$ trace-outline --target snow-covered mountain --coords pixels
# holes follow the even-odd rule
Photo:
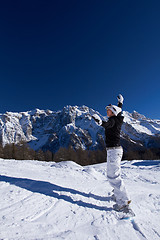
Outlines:
[[[104,142],[105,137],[103,128],[97,125],[91,116],[96,113],[105,121],[105,117],[101,116],[97,111],[85,106],[80,107],[76,106],[66,106],[60,111],[55,112],[50,110],[40,110],[38,109],[31,111],[17,113],[11,112],[7,112],[4,114],[0,114],[0,139],[3,145],[9,144],[11,143],[28,142],[34,150],[42,149],[45,150],[49,149],[50,151],[55,152],[61,147],[67,147],[71,145],[76,149],[80,148],[85,149],[103,149],[105,145]],[[122,129],[122,144],[125,149],[130,148],[148,146],[154,146],[160,135],[160,120],[155,120],[149,119],[142,115],[134,111],[133,113],[124,112],[124,123]]]
[[[145,147],[157,147],[159,146],[160,134],[160,120],[155,120],[148,118],[147,118],[143,115],[135,111],[132,113],[130,113],[126,111],[125,113],[124,111],[124,123],[122,127],[122,140],[124,143],[124,147],[126,147],[125,142],[129,141],[128,142],[129,145],[130,143],[131,148],[136,147],[142,148]]]

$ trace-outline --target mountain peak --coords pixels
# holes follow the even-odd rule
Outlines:
[[[132,114],[132,117],[135,119],[145,119],[147,118],[143,115],[134,110]]]

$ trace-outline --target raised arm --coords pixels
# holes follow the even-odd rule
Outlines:
[[[112,118],[110,118],[107,122],[103,121],[102,122],[101,126],[105,128],[106,129],[112,128],[114,126],[115,122],[116,121]]]
[[[122,108],[124,99],[122,95],[120,93],[117,97],[118,101],[118,107]]]

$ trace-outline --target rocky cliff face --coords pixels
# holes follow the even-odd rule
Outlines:
[[[160,120],[154,120],[147,118],[143,115],[140,114],[135,111],[133,113],[125,112],[124,113],[124,123],[122,127],[122,135],[126,137],[123,139],[128,139],[129,142],[132,146],[132,148],[139,147],[137,148],[150,147],[157,147],[156,141],[160,139]],[[124,147],[126,147],[125,144]]]
[[[104,146],[104,132],[103,128],[99,127],[90,116],[98,112],[85,106],[80,107],[74,106],[75,107],[67,106],[62,109],[62,111],[55,112],[48,110],[45,111],[37,109],[33,111],[24,112],[18,113],[6,112],[5,114],[1,114],[0,119],[0,137],[3,145],[11,143],[18,143],[21,141],[28,142],[33,149],[37,150],[41,148],[44,150],[48,149],[54,152],[58,150],[60,146],[61,147],[67,147],[71,145],[76,149],[81,147],[83,149],[95,149],[100,148],[101,150]]]
[[[67,147],[71,145],[76,149],[80,148],[85,149],[103,149],[105,145],[104,141],[105,137],[103,128],[97,125],[91,116],[96,113],[104,120],[106,119],[94,110],[85,106],[80,107],[76,106],[66,106],[60,111],[41,110],[37,109],[33,111],[23,112],[18,113],[8,112],[0,115],[0,139],[3,145],[9,144],[11,143],[28,142],[34,150],[42,149],[45,150],[49,149],[50,151],[55,152],[61,147]],[[160,124],[160,120],[154,120],[148,119],[144,116],[134,111],[133,113],[124,112],[124,123],[122,127],[122,135],[121,133],[122,144],[125,149],[132,148],[140,148],[149,144],[154,145],[158,137],[159,140]]]

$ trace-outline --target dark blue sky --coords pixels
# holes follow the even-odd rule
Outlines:
[[[125,0],[119,1],[103,0],[99,1],[79,0],[38,1],[34,0],[30,1],[1,1],[0,12],[0,80],[1,84],[0,105],[0,112],[11,111],[22,111],[31,110],[37,108],[44,109],[59,110],[68,105],[86,105],[95,109],[105,116],[105,106],[111,103],[117,104],[116,94],[122,93],[125,97],[124,110],[132,111],[135,110],[151,118],[160,118],[160,1],[137,0],[133,1]]]

